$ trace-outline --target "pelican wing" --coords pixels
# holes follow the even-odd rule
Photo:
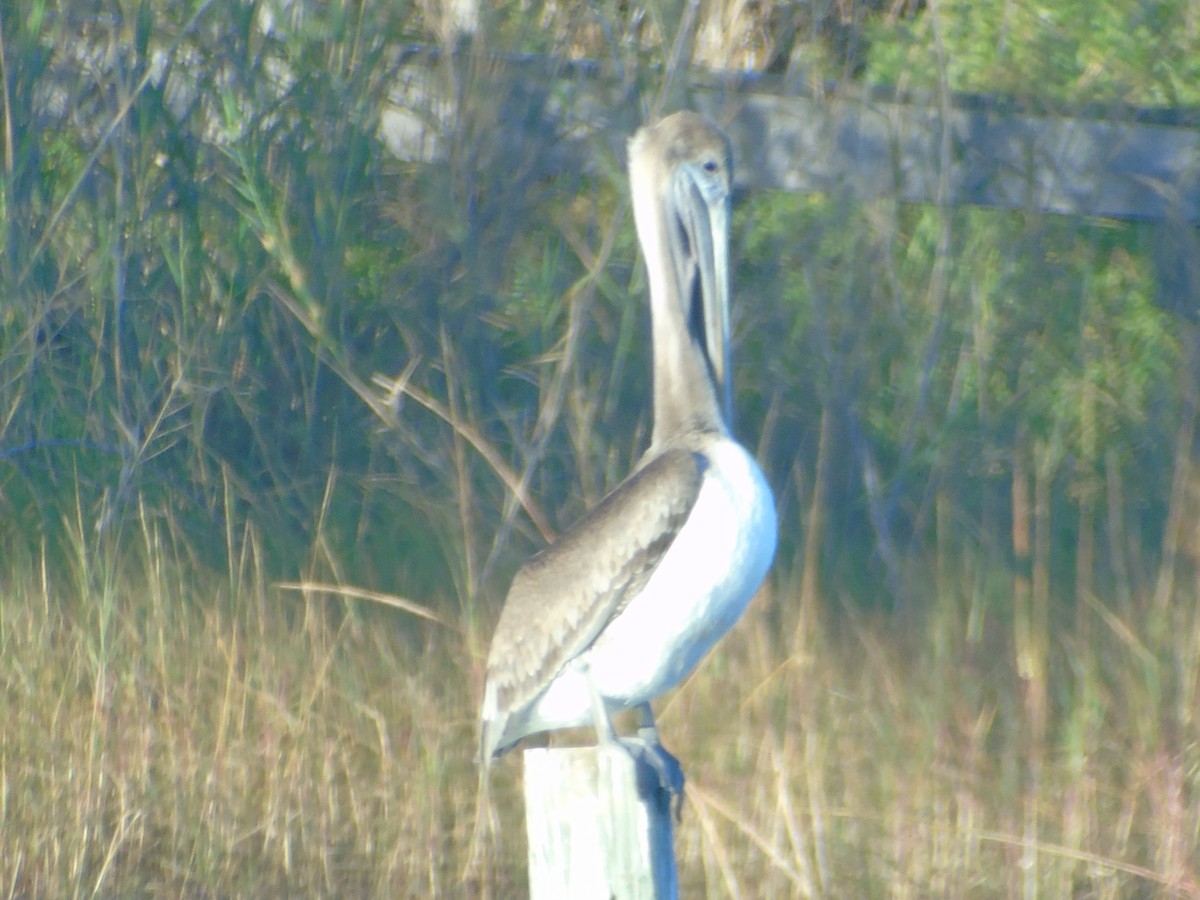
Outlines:
[[[696,501],[706,461],[701,455],[678,448],[657,456],[637,471],[544,550],[529,559],[514,578],[493,638],[488,664],[484,728],[484,761],[524,735],[504,736],[505,721],[534,702],[567,663],[585,651],[650,578]]]

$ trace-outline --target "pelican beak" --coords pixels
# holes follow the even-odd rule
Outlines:
[[[696,165],[686,165],[680,168],[674,186],[674,204],[678,217],[679,231],[675,243],[673,256],[681,296],[689,306],[685,313],[693,338],[702,341],[716,393],[726,423],[732,423],[731,374],[729,370],[729,281],[728,258],[729,196],[726,185],[712,179]]]

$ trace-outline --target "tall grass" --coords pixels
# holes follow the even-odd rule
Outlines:
[[[0,862],[6,896],[128,896],[441,895],[459,893],[460,848],[473,820],[473,724],[467,699],[472,676],[460,635],[445,626],[419,624],[375,607],[350,610],[324,596],[273,589],[265,582],[253,537],[245,543],[245,563],[226,577],[201,575],[176,556],[168,538],[148,522],[135,550],[124,553],[119,566],[81,534],[78,565],[68,572],[51,572],[43,559],[10,560],[0,608],[4,661],[0,747]]]
[[[475,694],[480,662],[461,630],[376,606],[274,587],[265,580],[252,534],[245,538],[243,561],[226,575],[201,575],[150,521],[118,564],[78,532],[80,554],[70,570],[53,572],[43,556],[9,557],[0,604],[3,678],[0,682],[0,864],[6,896],[518,896],[523,892],[524,854],[518,759],[502,762],[493,790],[501,827],[476,858]],[[1192,800],[1200,753],[1195,737],[1200,622],[1194,605],[1161,624],[1096,606],[1099,624],[1086,646],[1064,629],[1050,655],[1046,748],[1036,782],[1026,776],[1033,748],[1010,619],[990,611],[978,641],[969,637],[954,594],[936,599],[927,618],[897,636],[893,623],[834,603],[828,615],[796,631],[795,586],[781,582],[767,592],[695,676],[659,708],[662,733],[687,766],[690,787],[676,846],[686,896],[1184,896],[1199,894],[1200,811]]]

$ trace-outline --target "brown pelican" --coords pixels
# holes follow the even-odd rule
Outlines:
[[[637,707],[642,714],[638,740],[621,739],[636,753],[645,752],[665,787],[678,794],[683,773],[658,742],[648,701],[678,684],[740,616],[768,570],[776,546],[776,518],[772,496],[757,462],[730,435],[728,233],[731,163],[728,139],[697,113],[680,112],[639,130],[629,143],[629,168],[637,231],[648,269],[653,343],[654,423],[651,444],[630,476],[553,543],[527,561],[514,578],[491,644],[482,709],[481,757],[484,768],[528,734],[594,723],[601,740],[614,740],[609,713]]]

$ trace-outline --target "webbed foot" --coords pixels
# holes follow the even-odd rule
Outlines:
[[[640,728],[636,737],[621,737],[617,739],[638,763],[645,763],[637,768],[639,793],[644,799],[666,801],[677,824],[681,819],[685,782],[685,777],[678,759],[664,748],[659,740],[657,730],[652,726]]]

